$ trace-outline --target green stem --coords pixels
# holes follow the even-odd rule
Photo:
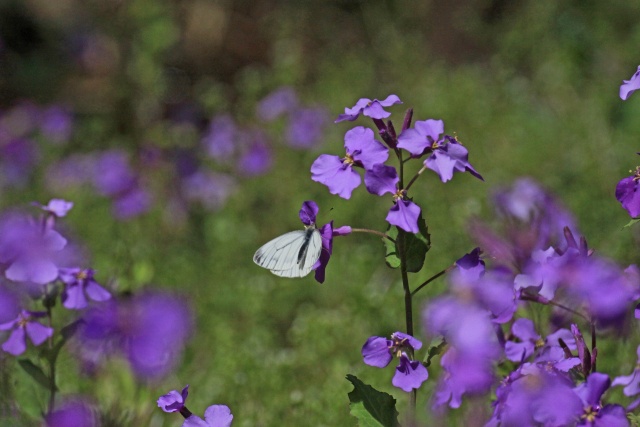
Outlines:
[[[389,240],[394,243],[396,242],[395,240],[386,234],[375,230],[360,228],[351,228],[351,232],[356,232],[373,234]]]
[[[398,234],[396,243],[400,257],[400,267],[404,292],[406,331],[408,335],[414,336],[412,300],[412,293],[410,288],[407,269],[405,241],[403,231],[398,228]],[[417,394],[415,388],[410,394],[409,400],[408,417],[408,425],[415,425],[415,414]],[[413,351],[409,351],[411,360],[414,356]]]
[[[449,272],[455,268],[457,264],[453,264],[444,270],[441,271],[425,281],[412,292],[412,295],[414,295],[424,287],[436,279]]]
[[[427,169],[426,166],[423,166],[412,178],[410,182],[407,185],[405,189],[405,191],[408,191],[409,189],[422,173]]]

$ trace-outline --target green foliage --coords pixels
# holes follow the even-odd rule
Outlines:
[[[348,374],[345,378],[353,384],[354,388],[348,395],[350,403],[351,415],[357,418],[360,427],[400,427],[397,419],[398,413],[395,406],[397,401],[390,395],[377,390],[361,381],[356,377]]]
[[[18,360],[19,366],[38,384],[49,391],[50,385],[50,378],[43,372],[41,368],[29,360],[24,358]]]
[[[397,227],[391,226],[388,227],[386,234],[394,240],[394,242],[384,237],[383,241],[386,251],[385,261],[390,268],[397,268],[401,266],[400,251],[404,248],[406,255],[407,271],[413,273],[419,272],[423,267],[426,255],[430,248],[430,237],[426,223],[421,213],[418,220],[419,232],[415,234],[409,233]]]

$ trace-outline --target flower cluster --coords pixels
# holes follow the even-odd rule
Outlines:
[[[442,182],[448,182],[452,177],[454,172],[469,172],[478,178],[482,179],[468,161],[468,151],[455,137],[444,134],[444,125],[442,120],[417,121],[411,129],[412,110],[407,111],[400,134],[396,136],[396,131],[391,120],[386,123],[382,120],[391,115],[383,108],[402,103],[396,95],[391,95],[382,101],[363,98],[337,118],[336,122],[354,121],[361,115],[372,118],[382,142],[377,140],[373,130],[362,126],[358,126],[346,132],[344,139],[345,153],[344,157],[325,154],[319,156],[311,166],[312,180],[327,186],[330,192],[346,199],[350,198],[352,193],[363,181],[357,169],[364,169],[364,183],[368,192],[380,196],[390,193],[393,197],[393,203],[386,218],[388,223],[411,233],[419,233],[418,221],[422,209],[406,194],[413,180],[405,186],[404,177],[404,163],[410,159],[423,159],[424,168],[417,175],[425,169],[431,169],[439,176]],[[390,150],[394,153],[399,165],[399,170],[387,164]]]
[[[233,416],[228,406],[224,405],[212,405],[207,408],[204,413],[205,418],[204,420],[190,412],[185,405],[188,394],[189,384],[183,388],[181,392],[173,390],[157,399],[157,404],[163,411],[168,413],[179,412],[185,419],[181,427],[231,427]]]

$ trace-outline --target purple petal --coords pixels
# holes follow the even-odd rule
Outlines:
[[[230,427],[233,419],[233,415],[231,413],[230,408],[225,405],[212,405],[207,408],[204,413],[207,424],[211,427]]]
[[[625,409],[619,405],[605,405],[600,411],[593,425],[595,427],[629,427],[629,422],[627,418]]]
[[[387,193],[395,194],[396,190],[396,184],[398,183],[399,179],[395,168],[381,164],[377,164],[370,169],[365,170],[364,182],[367,189],[371,194],[375,194],[381,196]]]
[[[446,182],[452,179],[453,173],[455,167],[456,161],[440,150],[436,150],[431,156],[429,156],[425,162],[426,166],[438,174],[442,182]]]
[[[354,160],[362,163],[365,169],[370,169],[376,164],[384,163],[389,158],[388,149],[382,144],[375,139],[373,130],[360,126],[350,130],[346,133],[344,138],[346,151]]]
[[[320,283],[324,283],[326,269],[332,253],[333,233],[333,220],[319,229],[322,241],[322,250],[319,259],[313,267],[315,271],[314,278]]]
[[[507,341],[505,345],[505,354],[508,359],[514,362],[520,362],[526,360],[533,353],[535,348],[533,343],[529,342],[521,342],[517,343],[512,341]]]
[[[428,379],[428,372],[425,366],[419,361],[410,361],[404,353],[400,358],[400,364],[397,366],[395,374],[392,380],[392,384],[406,392],[410,392],[414,389],[419,389],[422,383]]]
[[[299,212],[299,217],[301,221],[304,225],[308,226],[312,224],[315,224],[317,215],[319,211],[319,208],[315,201],[304,201]]]
[[[398,200],[391,208],[388,213],[386,220],[389,224],[397,226],[406,231],[414,234],[419,232],[418,223],[417,221],[421,211],[420,207],[416,204],[407,200]]]
[[[57,278],[58,270],[54,263],[47,259],[39,259],[32,256],[21,258],[12,263],[10,267],[5,271],[5,275],[8,279],[19,282],[32,282],[38,284],[45,284],[51,282]]]
[[[333,236],[342,236],[350,234],[352,232],[352,228],[349,226],[340,226],[342,227],[334,228],[333,231]]]
[[[525,318],[518,318],[513,324],[511,328],[512,334],[524,341],[526,340],[537,341],[541,337],[536,333],[534,324],[532,320]]]
[[[386,367],[391,361],[393,357],[390,353],[389,348],[392,343],[390,340],[382,337],[372,336],[364,344],[361,351],[365,364],[372,366],[382,368]]]
[[[256,114],[262,121],[269,122],[274,120],[283,114],[291,111],[298,104],[296,92],[292,87],[284,86],[274,91],[261,100],[257,105]]]
[[[640,88],[640,65],[637,70],[632,77],[628,80],[623,80],[623,84],[620,87],[619,91],[619,95],[622,100],[627,100],[631,93],[632,93]]]
[[[17,317],[20,311],[20,307],[18,298],[13,293],[1,286],[0,287],[0,330],[3,330],[2,325],[8,322],[12,323],[7,329],[13,327],[13,322],[9,322]]]
[[[94,301],[103,301],[107,300],[111,298],[111,294],[94,280],[88,280],[85,290],[90,299]]]
[[[392,114],[386,111],[385,111],[379,101],[374,100],[368,107],[364,107],[362,115],[370,117],[374,119],[381,119],[389,117]]]
[[[353,190],[360,185],[361,179],[358,173],[352,170],[352,166],[343,164],[341,160],[336,156],[328,155],[320,155],[312,165],[311,169],[312,175],[312,180],[318,182],[327,186],[331,194],[336,194],[345,199],[349,199]]]
[[[97,423],[95,413],[88,404],[80,400],[64,403],[63,407],[56,410],[46,416],[46,427],[70,427],[74,426],[91,427],[96,427],[100,424]]]
[[[183,422],[182,427],[210,427],[209,423],[203,420],[195,415],[191,415]]]
[[[68,309],[84,309],[87,305],[87,301],[85,296],[83,287],[80,285],[73,285],[71,286],[67,286],[62,296],[63,306]]]
[[[11,354],[17,356],[21,354],[26,350],[25,333],[23,328],[17,327],[19,328],[14,329],[7,340],[2,345],[2,349],[6,352]]]
[[[42,209],[52,213],[53,214],[58,217],[64,217],[73,206],[73,202],[69,202],[62,199],[51,199],[46,206],[42,206]]]
[[[418,340],[412,336],[402,332],[396,332],[392,334],[392,339],[405,340],[405,344],[407,344],[413,348],[414,350],[418,350],[422,347],[422,343]]]
[[[189,384],[183,388],[182,393],[178,393],[176,390],[172,390],[168,393],[164,395],[159,397],[157,401],[158,406],[165,412],[169,413],[174,412],[179,412],[184,406],[184,404],[188,395],[188,390]]]
[[[633,218],[640,216],[640,191],[638,191],[638,181],[636,181],[634,176],[630,176],[621,180],[616,186],[615,195],[616,199],[622,204],[623,208],[627,210],[630,216]]]
[[[397,95],[393,94],[392,94],[388,96],[388,97],[381,101],[377,101],[384,107],[389,107],[396,104],[402,104],[402,102]]]
[[[585,405],[600,405],[600,400],[605,391],[610,387],[611,381],[608,375],[598,372],[594,372],[590,374],[585,383],[583,383],[575,389],[576,394],[580,397]]]
[[[398,142],[397,147],[405,150],[415,156],[421,155],[430,145],[429,141],[427,140],[425,136],[415,129],[407,129],[398,136]]]
[[[35,321],[29,321],[26,325],[26,332],[33,344],[37,346],[43,343],[48,338],[53,335],[54,330],[39,323]]]

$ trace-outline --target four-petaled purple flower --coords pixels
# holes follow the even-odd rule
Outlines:
[[[174,412],[182,412],[183,408],[185,408],[185,403],[188,396],[188,391],[189,385],[186,385],[181,392],[177,392],[176,390],[172,390],[168,393],[164,395],[159,397],[157,401],[158,406],[165,412],[169,413]]]
[[[28,336],[32,343],[37,346],[41,344],[53,334],[53,329],[43,325],[34,319],[47,316],[45,312],[34,312],[22,310],[16,319],[6,323],[0,324],[0,330],[12,330],[7,340],[2,345],[2,350],[15,356],[22,354],[26,349],[26,337]]]
[[[412,354],[414,350],[420,349],[422,345],[420,341],[409,335],[401,332],[396,332],[391,335],[391,339],[375,336],[370,337],[363,346],[361,351],[365,364],[376,367],[383,368],[390,363],[394,356],[399,358],[399,364],[396,368],[396,372],[392,380],[392,384],[406,392],[409,392],[420,387],[422,383],[428,379],[428,372],[425,366],[419,361],[415,360],[411,360],[407,351]]]
[[[393,105],[402,103],[398,96],[392,94],[385,99],[381,101],[377,99],[372,100],[367,98],[362,98],[351,108],[345,108],[345,113],[339,115],[335,122],[336,123],[347,120],[352,121],[356,120],[360,114],[367,116],[373,119],[383,119],[389,117],[390,113],[384,110],[383,107],[389,107]]]
[[[336,194],[345,199],[349,199],[353,190],[361,184],[361,176],[352,168],[361,167],[368,171],[372,169],[375,165],[384,163],[388,158],[388,149],[374,138],[373,130],[359,126],[348,131],[345,135],[346,156],[342,158],[336,156],[324,154],[319,156],[311,166],[312,180],[327,186],[332,194]]]
[[[227,427],[231,426],[233,416],[229,408],[225,405],[213,405],[208,407],[205,411],[205,419],[203,420],[197,416],[192,414],[190,410],[184,405],[188,395],[188,385],[180,392],[173,390],[157,399],[157,403],[159,408],[168,413],[179,412],[185,419],[181,427]]]
[[[111,297],[110,293],[97,283],[94,278],[94,269],[68,268],[62,268],[58,270],[60,279],[66,285],[62,295],[62,301],[65,308],[72,309],[84,309],[87,305],[86,295],[93,301],[103,301],[107,300]]]
[[[619,95],[622,100],[626,100],[631,94],[640,88],[640,65],[637,70],[632,77],[628,80],[623,80],[623,84],[620,86]]]
[[[615,194],[616,199],[620,202],[623,208],[628,211],[629,215],[633,218],[640,217],[640,193],[638,183],[640,180],[640,166],[634,171],[633,175],[626,177],[619,181],[616,187]]]

